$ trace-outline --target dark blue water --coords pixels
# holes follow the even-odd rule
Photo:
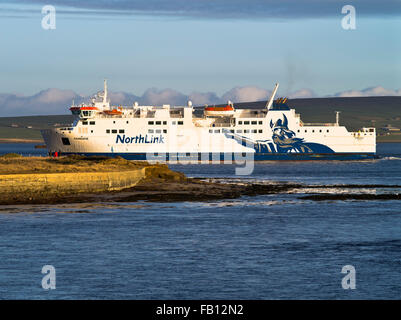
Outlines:
[[[0,298],[49,299],[71,298],[150,299],[308,299],[401,298],[401,207],[399,201],[329,201],[317,202],[300,200],[296,194],[270,195],[204,203],[170,203],[82,204],[23,206],[1,206],[0,211]],[[172,167],[193,176],[236,178],[261,181],[293,181],[310,184],[401,184],[401,144],[381,144],[378,149],[385,159],[363,162],[296,162],[256,164],[253,175],[245,177],[235,176],[234,165],[184,165]],[[56,289],[47,291],[41,288],[42,265],[52,264],[56,269]],[[344,290],[341,285],[343,265],[353,265],[356,269],[356,290]],[[0,145],[0,153],[10,152],[11,145]],[[25,144],[23,154],[33,154]]]

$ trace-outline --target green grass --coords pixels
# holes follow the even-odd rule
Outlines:
[[[36,116],[14,117],[0,117],[0,139],[42,139],[40,132],[41,129],[44,129],[54,127],[54,124],[67,124],[72,123],[73,119],[71,115],[58,115],[56,116]],[[12,124],[18,125],[18,127],[11,127]],[[27,128],[27,126],[31,126],[33,128]]]

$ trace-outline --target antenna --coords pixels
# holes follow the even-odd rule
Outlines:
[[[272,104],[274,99],[274,97],[276,93],[279,86],[279,83],[276,83],[271,95],[271,96],[267,104],[266,105],[266,109],[269,110],[270,110]]]

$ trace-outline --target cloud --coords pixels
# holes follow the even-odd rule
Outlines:
[[[143,14],[155,16],[167,16],[197,18],[210,18],[214,19],[229,18],[243,18],[247,19],[268,18],[308,18],[312,17],[319,18],[331,16],[338,17],[341,13],[341,8],[345,3],[341,0],[332,0],[328,1],[314,0],[201,0],[145,0],[116,0],[112,1],[106,0],[52,0],[51,4],[57,8],[59,6],[69,8],[60,12],[78,15],[84,14],[89,15],[107,14],[116,15],[132,15]],[[356,7],[358,15],[370,15],[374,16],[389,15],[400,15],[401,11],[401,7],[398,0],[365,0],[351,2]],[[44,5],[42,0],[6,0],[7,3],[28,4],[36,3]]]
[[[187,96],[175,90],[169,89],[159,90],[155,88],[151,88],[146,90],[142,97],[138,100],[143,104],[152,105],[161,105],[165,104],[178,105],[185,105],[188,99]]]
[[[316,96],[314,92],[310,89],[302,89],[298,90],[289,94],[289,98],[311,98]]]
[[[271,91],[270,91],[256,87],[252,87],[248,86],[249,87],[236,87],[225,93],[221,98],[225,101],[230,100],[236,102],[240,102],[259,101],[268,99],[271,93]]]
[[[400,96],[401,94],[401,89],[396,90],[386,89],[380,86],[375,86],[377,87],[371,87],[361,90],[350,90],[337,93],[333,96],[340,97],[358,97],[377,96]]]
[[[52,114],[66,114],[66,106],[70,105],[73,99],[78,102],[84,98],[70,90],[66,90],[54,89],[50,89],[44,90],[32,96],[24,96],[12,94],[0,94],[0,111],[3,117],[4,116],[33,115]]]
[[[253,86],[247,86],[243,87],[235,87],[225,93],[220,97],[215,93],[211,92],[193,92],[188,95],[184,94],[172,89],[161,89],[151,88],[145,91],[141,97],[130,93],[122,92],[109,92],[109,96],[113,105],[120,105],[131,106],[134,102],[138,102],[142,105],[161,105],[165,104],[176,105],[186,105],[188,100],[191,100],[195,106],[205,105],[222,104],[230,100],[236,103],[242,102],[265,101],[270,97],[271,91]],[[12,94],[0,94],[0,115],[5,116],[46,115],[64,114],[68,113],[68,109],[73,99],[77,104],[87,100],[91,97],[79,95],[70,90],[64,90],[51,88],[40,92],[31,96],[27,96]],[[332,97],[354,97],[377,96],[401,96],[401,89],[396,90],[386,89],[380,86],[376,86],[360,90],[352,90],[335,93]],[[289,98],[309,98],[316,97],[316,94],[310,89],[305,88],[296,91],[289,94]],[[276,98],[280,96],[279,93]]]
[[[137,96],[129,93],[123,92],[110,92],[109,90],[108,94],[110,99],[113,104],[118,105],[123,105],[125,106],[132,105],[134,101],[139,101],[140,99],[141,98]]]
[[[203,93],[198,92],[194,92],[190,94],[188,98],[192,101],[194,105],[216,104],[223,102],[221,101],[223,100],[219,97],[218,97],[216,93],[211,92]]]

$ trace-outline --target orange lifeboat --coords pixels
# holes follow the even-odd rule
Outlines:
[[[119,108],[115,108],[110,110],[104,110],[103,112],[108,115],[120,115],[124,112],[122,112],[122,108],[121,107],[117,107]]]
[[[204,112],[206,116],[230,116],[234,115],[235,111],[234,107],[231,105],[229,104],[223,107],[215,107],[217,106],[211,107],[205,107]]]

